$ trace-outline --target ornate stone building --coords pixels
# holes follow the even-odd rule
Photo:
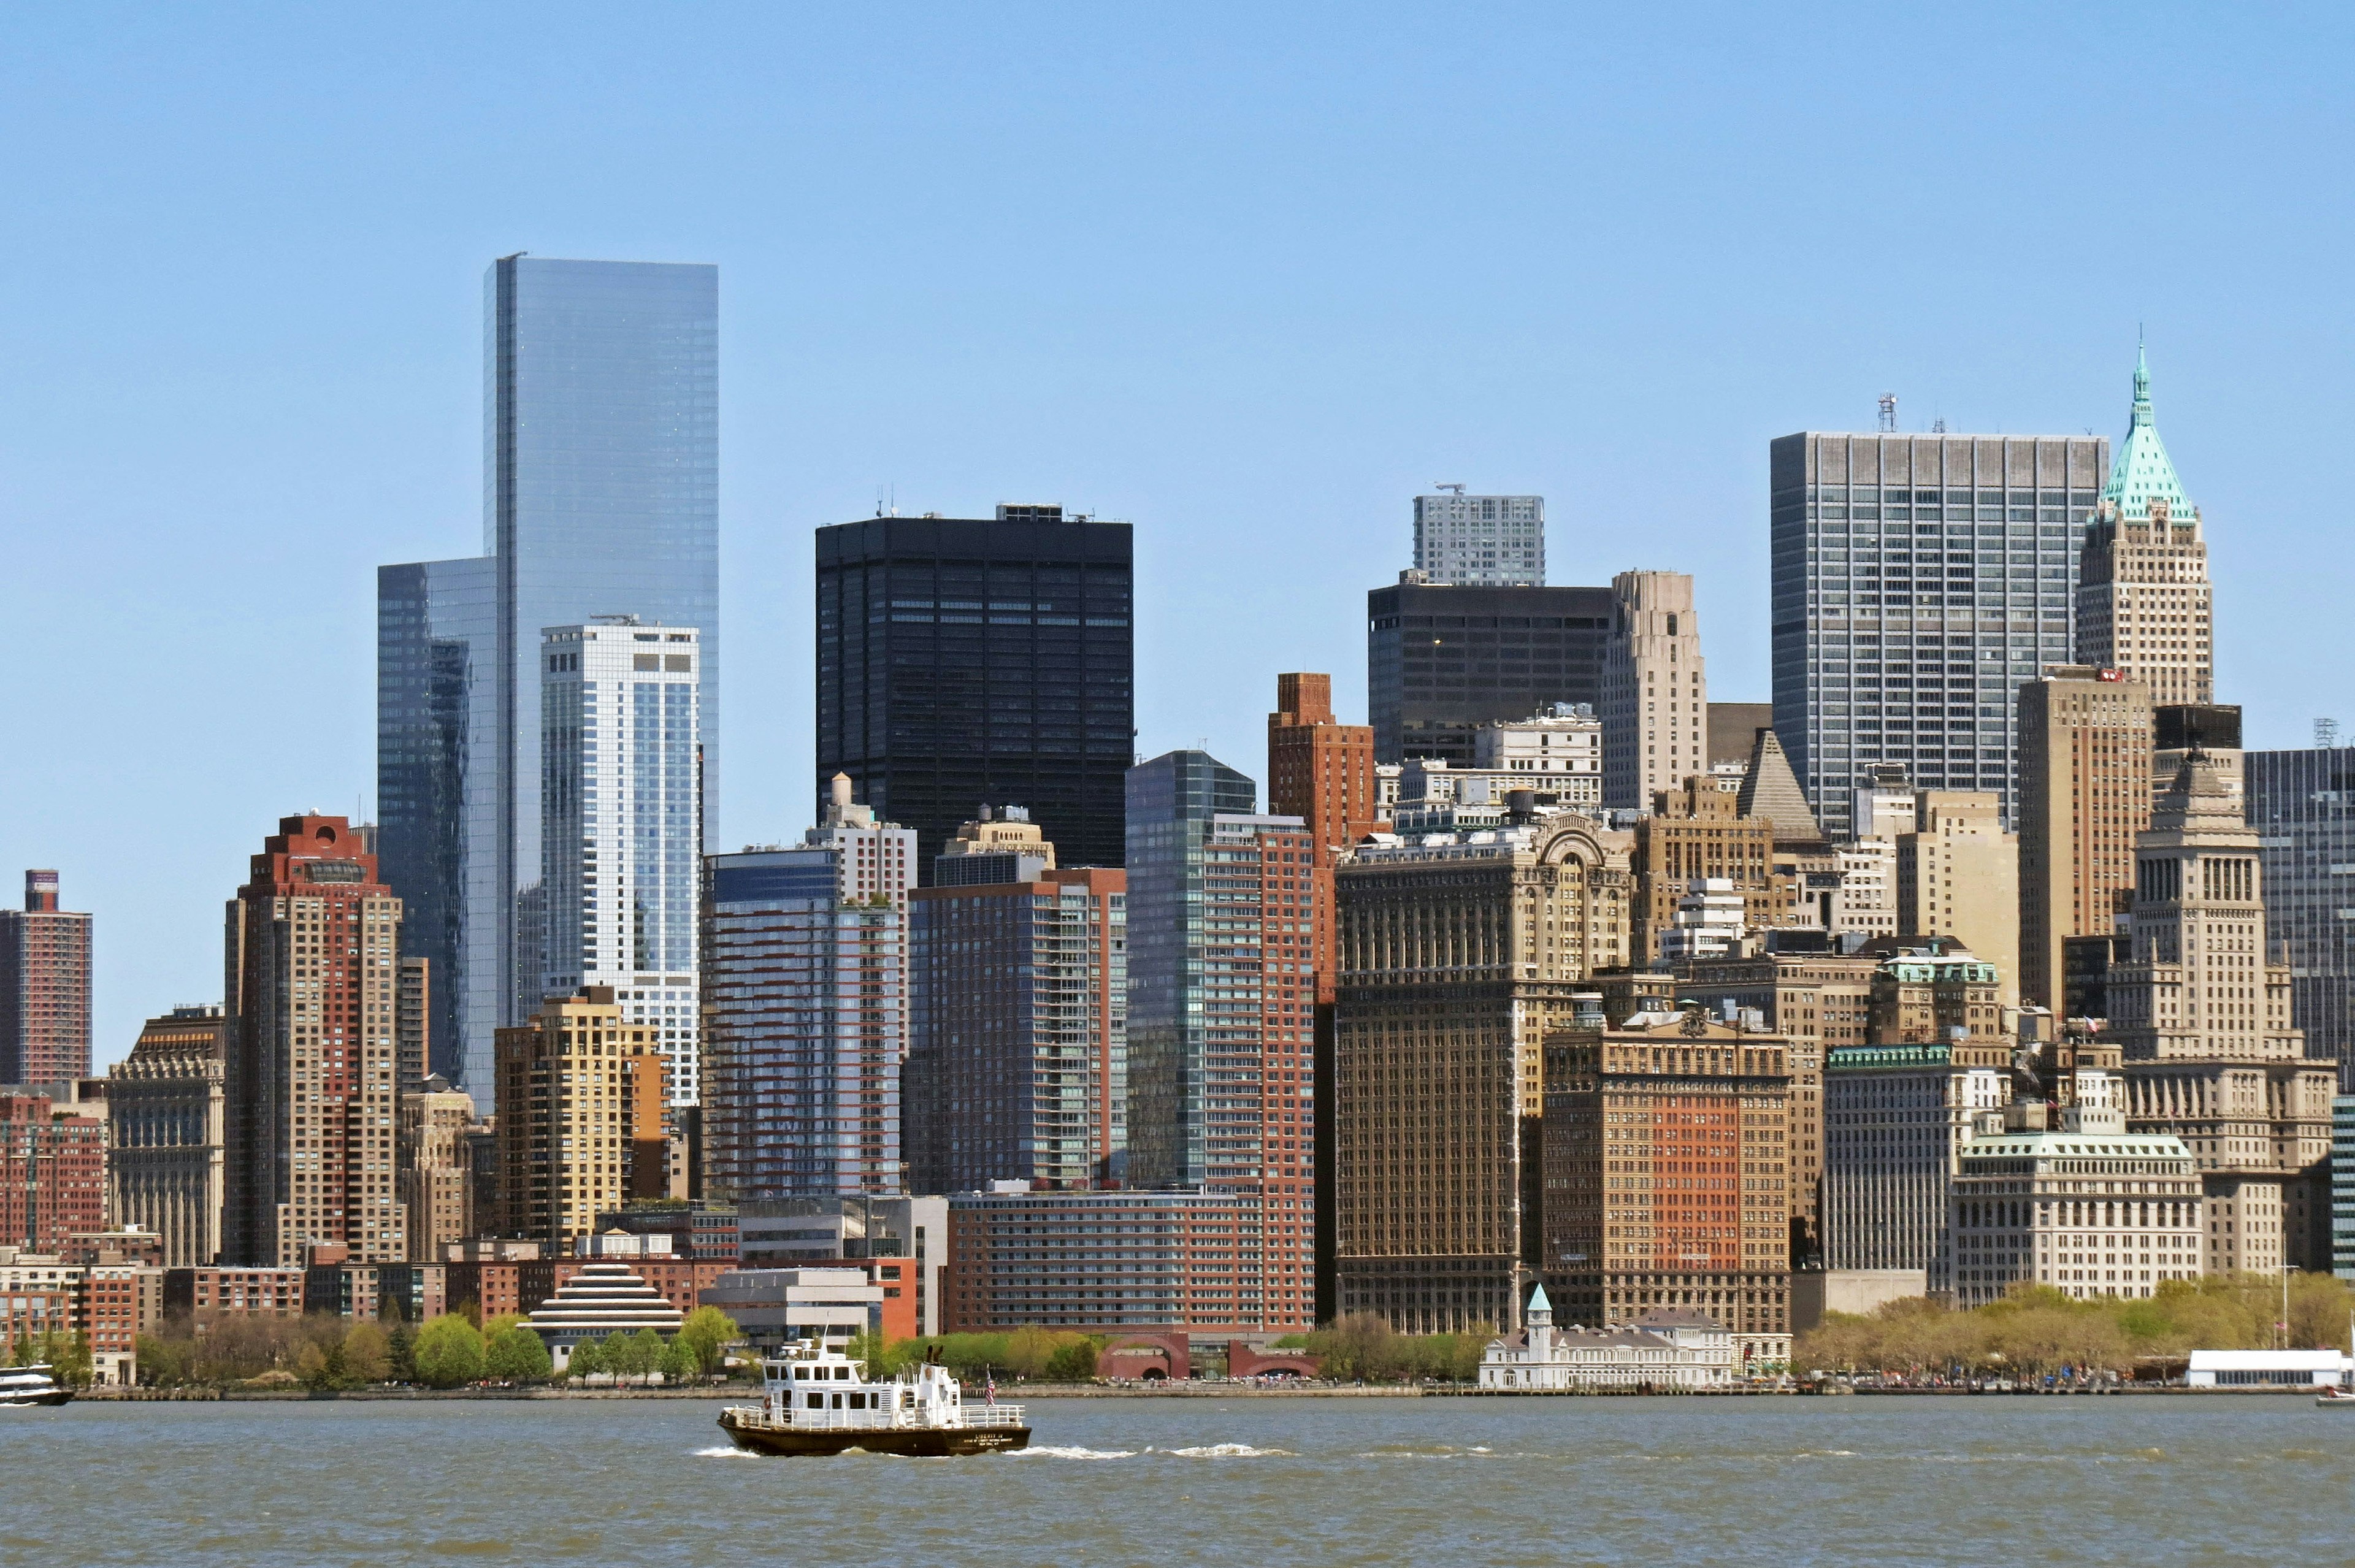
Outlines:
[[[147,1021],[129,1057],[110,1069],[106,1102],[110,1125],[108,1168],[111,1217],[116,1226],[137,1226],[161,1236],[165,1267],[210,1265],[220,1249],[225,1170],[225,1055],[228,1021],[218,1005],[195,1005]]]
[[[2216,763],[2197,752],[2186,761],[2138,839],[2129,956],[2107,974],[2108,1019],[2123,1055],[2128,1125],[2137,1133],[2173,1133],[2188,1147],[2202,1175],[2207,1231],[2204,1272],[2272,1272],[2282,1266],[2328,1270],[2328,1176],[2335,1066],[2310,1056],[2291,1016],[2289,967],[2271,961],[2260,878],[2258,841]]]
[[[2147,360],[2138,352],[2130,425],[2084,538],[2076,598],[2079,663],[2119,671],[2147,685],[2154,707],[2213,702],[2211,594],[2199,509],[2189,501],[2155,427]]]

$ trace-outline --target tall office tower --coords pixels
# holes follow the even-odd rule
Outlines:
[[[1410,571],[1396,584],[1369,593],[1369,710],[1378,763],[1398,763],[1412,758],[1436,758],[1459,766],[1474,763],[1475,734],[1482,726],[1551,711],[1557,703],[1600,704],[1606,647],[1617,606],[1610,588],[1473,587],[1429,583]]]
[[[1414,566],[1429,581],[1472,586],[1540,586],[1545,582],[1544,498],[1535,496],[1467,496],[1461,485],[1440,486],[1445,493],[1414,497]]]
[[[594,1232],[598,1214],[633,1199],[665,1196],[668,1149],[663,1131],[665,1061],[654,1031],[625,1019],[609,987],[590,987],[572,997],[549,997],[530,1022],[498,1030],[495,1127],[500,1174],[500,1233],[569,1251],[575,1237]]]
[[[703,926],[704,1191],[706,1198],[741,1202],[901,1191],[901,1078],[907,1040],[907,918],[904,901],[888,889],[905,889],[913,870],[912,833],[894,828],[907,854],[888,882],[868,882],[860,838],[878,830],[854,827],[832,842],[712,856],[707,862]]]
[[[993,884],[940,885],[917,891],[910,901],[910,1029],[900,1125],[911,1190],[922,1193],[976,1191],[996,1181],[1028,1181],[1034,1189],[1077,1189],[1110,1184],[1120,1177],[1125,1149],[1127,958],[1124,870],[1050,869]]]
[[[397,1032],[396,1048],[397,1079],[404,1092],[428,1076],[432,1002],[431,960],[421,955],[405,955],[399,960],[396,1001]]]
[[[1591,976],[1629,964],[1629,886],[1626,837],[1564,811],[1474,835],[1396,836],[1359,847],[1338,869],[1334,1084],[1329,1098],[1336,1309],[1379,1312],[1402,1332],[1456,1332],[1518,1324],[1520,1278],[1541,1263],[1539,1122],[1542,1112],[1541,1051],[1548,1032],[1569,1025]]]
[[[1013,805],[993,809],[985,805],[979,819],[964,824],[934,859],[932,885],[944,887],[1001,884],[1036,881],[1043,872],[1055,869],[1054,845],[1045,839],[1042,830],[1030,821],[1027,807]],[[845,788],[847,776],[837,775]]]
[[[488,1100],[496,1029],[536,1016],[546,966],[539,711],[541,630],[619,614],[698,630],[703,784],[712,784],[719,664],[718,604],[717,269],[708,265],[555,260],[517,255],[496,261],[485,280],[485,555],[378,569],[378,784],[381,846],[387,880],[416,913],[405,950],[432,962],[439,995],[428,1064]]]
[[[1703,1316],[1732,1332],[1745,1370],[1786,1364],[1791,1349],[1789,1191],[1779,1177],[1788,1166],[1789,1043],[1784,1037],[1718,1021],[1693,1011],[1646,1011],[1611,1027],[1595,1012],[1548,1036],[1543,1050],[1544,1283],[1572,1316],[1597,1324],[1621,1322],[1662,1309]],[[1616,1173],[1656,1172],[1649,1179]]]
[[[410,1262],[442,1263],[444,1244],[467,1239],[472,1233],[471,1157],[466,1136],[478,1125],[472,1097],[437,1076],[404,1085],[399,1107],[399,1188],[410,1216]]]
[[[1315,1146],[1318,1104],[1313,1056],[1317,852],[1300,817],[1255,814],[1253,781],[1199,751],[1176,751],[1137,765],[1127,776],[1126,816],[1129,903],[1128,1183],[1142,1189],[1199,1188],[1240,1197],[1237,1320],[1270,1326],[1314,1323]]]
[[[2260,840],[2211,762],[2196,755],[2185,763],[2137,843],[2137,878],[2130,917],[2131,957],[2106,975],[2105,997],[2112,1034],[2122,1050],[2130,1129],[2179,1136],[2199,1161],[2211,1225],[2205,1273],[2272,1273],[2284,1265],[2314,1270],[2329,1268],[2328,1173],[2336,1073],[2329,1062],[2312,1056],[2293,1020],[2291,967],[2273,961],[2259,866]]]
[[[1900,765],[1918,785],[1996,792],[2006,821],[2013,816],[2014,690],[2019,682],[2073,657],[2072,604],[2084,533],[2109,464],[2105,437],[1799,433],[1774,441],[1771,460],[1774,723],[1828,833],[1847,837],[1851,794],[1876,763]]]
[[[1333,1000],[1333,870],[1337,858],[1374,827],[1382,815],[1377,804],[1372,728],[1338,723],[1331,706],[1329,676],[1317,673],[1287,673],[1277,676],[1277,708],[1268,717],[1269,807],[1271,814],[1299,817],[1306,826],[1316,857],[1316,893],[1312,951],[1320,1010]]]
[[[881,517],[816,530],[816,752],[822,796],[835,773],[847,773],[877,813],[915,829],[923,870],[982,802],[1022,802],[1069,865],[1117,867],[1124,851],[1122,779],[1134,753],[1131,525],[1072,516],[1053,506],[999,506],[994,519]]]
[[[91,916],[59,910],[59,874],[53,869],[27,870],[23,911],[0,910],[0,1083],[55,1083],[88,1076],[91,1067]]]
[[[700,640],[695,628],[647,625],[633,616],[612,616],[542,631],[540,657],[541,869],[538,879],[547,936],[540,945],[540,994],[565,997],[587,986],[612,989],[628,1024],[661,1042],[673,1106],[693,1106],[698,1096],[697,944],[702,839]]]
[[[224,1139],[226,1177],[221,1254],[225,1264],[252,1267],[301,1267],[314,1244],[340,1244],[354,1264],[400,1263],[408,1259],[407,1213],[395,1190],[397,961],[401,907],[345,817],[307,815],[285,817],[251,860],[250,880],[228,906]]]
[[[1916,827],[1897,836],[1897,931],[1901,936],[1952,936],[1997,968],[2006,1006],[2019,1000],[2020,910],[2018,837],[2002,831],[1994,792],[1922,791],[1916,797]]]
[[[1613,579],[1614,613],[1605,657],[1603,700],[1599,707],[1604,731],[1604,805],[1614,809],[1641,811],[1656,794],[1694,774],[1709,773],[1709,707],[1691,576],[1678,572],[1639,571],[1620,573]]]
[[[147,1021],[128,1057],[109,1069],[106,1101],[109,1122],[108,1179],[112,1222],[151,1231],[160,1237],[165,1267],[209,1266],[219,1253],[224,1196],[225,1064],[229,1022],[218,1004],[182,1006]]]
[[[2289,965],[2292,1009],[2311,1054],[2338,1061],[2341,1093],[2355,1093],[2355,919],[2342,918],[2350,868],[2355,868],[2355,748],[2318,747],[2307,750],[2260,751],[2244,753],[2246,821],[2258,837],[2267,929]]]
[[[1765,817],[1747,817],[1739,814],[1738,797],[1704,774],[1689,776],[1680,787],[1657,792],[1650,813],[1636,822],[1630,867],[1634,884],[1631,961],[1640,964],[1660,959],[1663,936],[1675,923],[1678,906],[1695,879],[1724,880],[1742,898],[1745,928],[1757,932],[1788,922],[1797,900],[1796,890],[1773,871],[1774,824]]]
[[[2147,361],[2138,349],[2130,423],[2083,541],[2076,599],[2077,663],[2118,670],[2145,683],[2156,706],[2213,702],[2212,598],[2199,510],[2188,500],[2155,426]]]
[[[2059,666],[2019,688],[2019,995],[2024,1001],[2059,1011],[2064,1005],[2062,943],[2071,936],[2108,934],[2135,878],[2135,838],[2149,820],[2152,722],[2149,688],[2114,670],[2084,666]]]
[[[1830,1051],[1825,1075],[1826,1151],[1822,1184],[1825,1262],[1828,1270],[1921,1270],[1929,1291],[1951,1290],[1955,1282],[1950,1225],[1952,1184],[1977,1115],[2011,1101],[2010,1045],[2006,1040],[1945,1040],[1844,1047]]]

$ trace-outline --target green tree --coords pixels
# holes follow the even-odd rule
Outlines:
[[[1340,1380],[1380,1381],[1398,1376],[1403,1361],[1400,1339],[1386,1319],[1370,1311],[1344,1314],[1310,1338],[1310,1350],[1318,1356],[1327,1375]]]
[[[78,1388],[89,1386],[93,1377],[93,1358],[87,1338],[80,1330],[71,1334],[57,1336],[56,1346],[46,1358],[52,1363],[54,1375],[59,1382]]]
[[[553,1374],[552,1358],[540,1334],[512,1321],[487,1343],[485,1359],[485,1372],[492,1377],[519,1382],[544,1381]]]
[[[524,1321],[524,1315],[514,1313],[501,1313],[484,1317],[477,1326],[484,1338],[486,1345],[494,1341],[507,1328]]]
[[[342,1365],[340,1346],[317,1339],[305,1341],[297,1354],[294,1374],[304,1386],[315,1392],[330,1391],[345,1386],[346,1379]]]
[[[464,1316],[452,1312],[428,1320],[418,1332],[414,1354],[421,1379],[435,1388],[450,1388],[475,1381],[483,1375],[485,1349],[481,1334]]]
[[[1035,1325],[1026,1325],[1017,1329],[1008,1337],[1004,1363],[1017,1377],[1027,1380],[1037,1378],[1045,1369],[1056,1348],[1054,1338],[1046,1330]]]
[[[143,1384],[153,1387],[175,1386],[186,1381],[188,1371],[189,1352],[193,1348],[191,1341],[165,1334],[144,1334],[137,1337],[134,1348],[139,1378]]]
[[[737,1324],[718,1307],[698,1307],[686,1316],[677,1339],[687,1345],[695,1358],[698,1371],[709,1373],[721,1365],[726,1347],[741,1337]]]
[[[389,1381],[403,1383],[413,1383],[418,1378],[415,1357],[416,1334],[405,1321],[396,1323],[387,1337],[387,1373]]]
[[[379,1383],[389,1380],[390,1363],[389,1339],[384,1330],[372,1322],[355,1322],[346,1333],[340,1348],[343,1374],[349,1383],[359,1385]]]
[[[1100,1345],[1094,1339],[1075,1335],[1058,1345],[1050,1357],[1045,1369],[1045,1376],[1051,1381],[1078,1382],[1092,1381],[1096,1376]]]
[[[582,1339],[574,1345],[570,1354],[567,1366],[568,1375],[585,1379],[591,1376],[610,1371],[603,1347],[599,1340],[591,1338]]]
[[[626,1376],[643,1378],[656,1370],[661,1358],[663,1345],[661,1337],[651,1328],[643,1328],[634,1333],[626,1336],[616,1334],[609,1343],[609,1359],[617,1373]]]
[[[698,1368],[693,1350],[675,1337],[664,1342],[656,1368],[663,1377],[666,1385],[692,1382],[698,1375]]]

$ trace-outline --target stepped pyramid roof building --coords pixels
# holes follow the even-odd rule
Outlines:
[[[2124,673],[2148,685],[2155,707],[2213,702],[2212,598],[2200,512],[2189,500],[2155,425],[2147,358],[2138,352],[2129,432],[2121,444],[2083,542],[2076,599],[2078,663]]]
[[[1745,817],[1767,817],[1774,825],[1774,839],[1776,844],[1820,843],[1825,837],[1773,729],[1762,727],[1756,731],[1745,774],[1737,797],[1737,815]]]
[[[633,1334],[648,1327],[664,1335],[677,1334],[684,1319],[678,1308],[624,1263],[591,1262],[564,1282],[523,1320],[522,1326],[541,1334],[559,1371],[565,1367],[574,1348],[586,1339],[603,1339],[615,1333]]]

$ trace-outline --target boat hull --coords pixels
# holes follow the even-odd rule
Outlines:
[[[66,1405],[74,1396],[73,1392],[68,1388],[34,1394],[0,1394],[0,1408],[47,1406],[51,1407]]]
[[[755,1453],[779,1456],[825,1456],[853,1449],[905,1456],[956,1456],[1017,1450],[1028,1446],[1031,1434],[1028,1427],[883,1428],[869,1430],[796,1430],[742,1421],[730,1410],[719,1415],[719,1424],[738,1447]]]

